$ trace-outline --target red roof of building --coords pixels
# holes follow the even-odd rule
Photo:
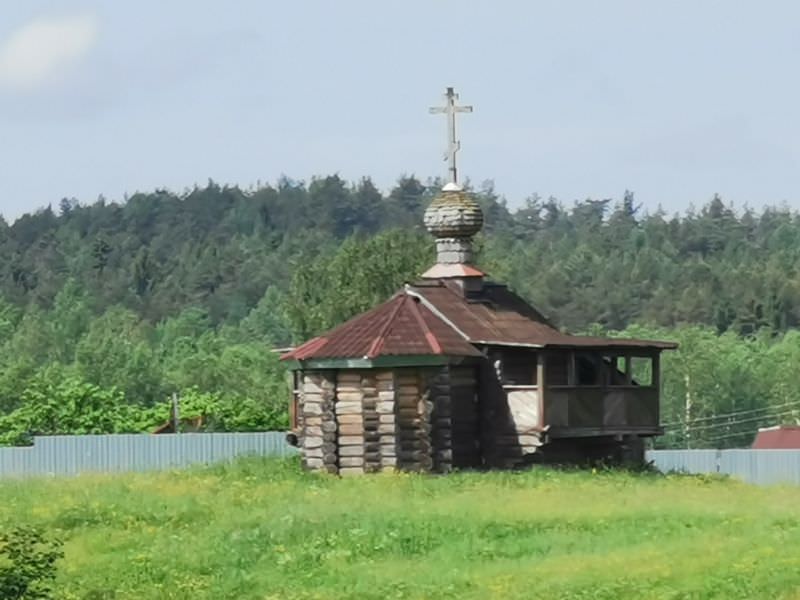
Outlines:
[[[790,425],[783,425],[775,427],[759,429],[752,446],[753,449],[800,449],[800,426]]]
[[[380,356],[423,355],[467,356],[482,356],[478,350],[437,316],[416,297],[403,290],[384,303],[305,343],[280,358],[285,359],[303,360],[327,358],[358,358],[373,359]]]
[[[671,349],[678,347],[674,342],[582,336],[576,336],[563,333],[554,327],[544,315],[503,285],[484,283],[480,293],[465,296],[461,290],[444,281],[423,281],[411,287],[411,291],[417,294],[442,318],[474,344],[497,345],[519,345],[535,347],[573,347],[621,349],[632,348]]]
[[[481,356],[475,345],[503,345],[535,347],[576,347],[621,350],[633,348],[661,350],[675,348],[675,343],[643,340],[573,336],[560,332],[538,311],[504,286],[485,282],[478,293],[463,292],[455,283],[438,280],[426,280],[411,286],[407,286],[386,302],[307,342],[286,354],[281,358],[299,360],[339,358],[375,358],[379,356],[424,355],[467,356]]]

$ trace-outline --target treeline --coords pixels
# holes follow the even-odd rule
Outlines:
[[[146,430],[167,421],[171,393],[180,393],[188,412],[209,415],[208,427],[223,430],[285,427],[286,375],[271,349],[307,338],[380,301],[432,264],[434,244],[421,227],[421,215],[440,184],[405,177],[385,196],[367,178],[352,185],[332,175],[303,184],[286,179],[251,191],[214,184],[177,194],[164,191],[133,195],[121,204],[99,200],[86,206],[69,199],[9,224],[0,219],[0,404],[2,441],[17,442],[38,433]],[[720,444],[744,443],[744,433],[780,418],[790,419],[800,355],[795,329],[800,319],[800,216],[787,208],[735,211],[716,196],[699,209],[679,215],[642,211],[630,192],[616,200],[588,200],[567,204],[534,196],[512,211],[488,183],[473,191],[484,209],[487,225],[478,240],[480,265],[495,279],[506,282],[561,325],[573,331],[614,330],[682,341],[682,350],[666,357],[664,422],[690,421],[690,443],[707,443],[720,434],[718,414],[747,414],[727,421]],[[666,442],[685,445],[685,427],[676,424]]]
[[[49,308],[69,278],[81,283],[90,298],[92,314],[100,314],[113,305],[123,306],[151,324],[177,315],[188,305],[206,310],[213,325],[240,322],[272,287],[275,294],[285,294],[296,269],[333,253],[348,236],[367,237],[394,227],[418,234],[421,254],[433,247],[421,228],[421,214],[440,184],[405,177],[385,196],[367,179],[351,185],[336,175],[312,180],[308,185],[286,179],[251,191],[211,184],[179,195],[164,191],[133,195],[121,204],[99,200],[86,206],[65,198],[58,206],[24,216],[10,225],[0,219],[0,295],[16,306]],[[616,200],[584,200],[567,205],[554,199],[528,198],[518,209],[510,209],[488,183],[474,190],[487,219],[480,261],[494,278],[505,281],[573,331],[597,322],[615,330],[636,322],[668,326],[694,322],[747,335],[765,326],[782,331],[800,324],[800,216],[786,207],[736,211],[715,196],[704,206],[681,215],[642,211],[631,192]]]

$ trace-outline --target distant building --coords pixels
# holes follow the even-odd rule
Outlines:
[[[476,201],[456,184],[454,114],[471,107],[455,107],[453,89],[448,89],[448,110],[450,120],[450,181],[425,212],[424,223],[436,239],[437,261],[417,282],[405,286],[386,302],[282,355],[282,359],[290,362],[295,382],[290,439],[299,446],[305,467],[345,475],[392,469],[445,472],[464,467],[513,468],[541,460],[557,461],[607,457],[643,459],[643,438],[659,435],[660,351],[677,347],[668,342],[576,336],[560,332],[541,313],[503,285],[486,280],[485,274],[472,264],[472,237],[482,229],[483,215]],[[644,362],[647,381],[634,381],[634,361]]]
[[[752,446],[753,449],[800,449],[800,426],[794,425],[781,425],[773,427],[759,429]]]

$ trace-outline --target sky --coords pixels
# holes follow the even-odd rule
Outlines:
[[[89,204],[101,195],[115,202],[134,192],[165,188],[178,192],[209,180],[248,187],[274,181],[282,175],[298,180],[335,173],[351,181],[368,175],[385,191],[402,175],[444,176],[445,119],[427,113],[451,85],[475,111],[459,119],[459,171],[476,185],[488,179],[513,208],[533,194],[571,202],[588,198],[621,198],[627,188],[650,210],[660,205],[669,213],[704,204],[716,193],[738,208],[785,204],[800,210],[800,3],[789,1],[582,1],[364,0],[272,2],[31,0],[0,5],[0,214],[9,220],[67,197]]]

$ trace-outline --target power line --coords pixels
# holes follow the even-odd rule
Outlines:
[[[689,428],[689,432],[705,431],[705,430],[722,428],[740,424],[753,422],[766,419],[770,419],[790,415],[793,411],[789,410],[785,410],[774,414],[759,415],[754,417],[720,423],[709,424],[698,427]]]
[[[691,435],[699,432],[727,427],[735,425],[753,422],[761,420],[770,420],[781,419],[792,415],[794,411],[790,410],[786,410],[770,415],[761,415],[757,417],[753,417],[725,423],[719,423],[691,429],[687,431]],[[668,432],[664,435],[671,435],[675,436],[682,435],[683,431],[675,430],[677,431]],[[748,431],[742,431],[729,434],[731,437],[737,435],[742,435],[746,433],[751,433]],[[711,441],[718,438],[713,437],[709,438],[703,438],[697,441]],[[720,437],[728,437],[726,434]]]
[[[752,414],[762,412],[768,412],[777,409],[787,407],[792,407],[796,406],[800,409],[800,401],[795,401],[784,404],[764,407],[753,409],[728,413],[724,413],[690,420],[688,423],[689,427],[697,423],[714,420],[736,417],[747,414]],[[686,428],[687,422],[683,421],[675,421],[661,425],[665,428]]]
[[[728,418],[742,415],[760,412],[767,412],[779,408],[793,406],[800,406],[800,401],[792,401],[781,405],[767,406],[759,408],[720,414],[697,418],[689,421],[689,425],[702,422],[718,419]],[[685,427],[687,423],[686,421],[675,421],[661,425],[668,428],[675,427]]]

